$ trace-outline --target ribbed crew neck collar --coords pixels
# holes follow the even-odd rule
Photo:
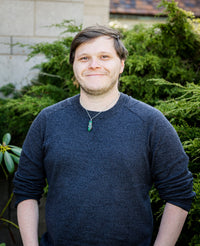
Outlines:
[[[115,105],[111,108],[105,111],[101,111],[103,112],[97,117],[99,118],[103,118],[108,116],[114,114],[120,110],[120,109],[128,99],[127,95],[124,94],[120,92],[120,95],[118,100]],[[80,103],[80,94],[77,95],[73,97],[71,102],[75,109],[75,110],[79,112],[77,113],[84,114],[82,113],[86,114],[86,110],[85,109]],[[92,115],[96,114],[100,111],[89,111],[88,109],[88,112]]]

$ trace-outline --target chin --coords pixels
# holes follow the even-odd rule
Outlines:
[[[96,89],[98,88],[94,89],[96,88],[92,89],[94,88],[82,88],[83,91],[88,94],[91,95],[95,96],[102,95],[108,92],[110,90],[108,89],[102,88]]]

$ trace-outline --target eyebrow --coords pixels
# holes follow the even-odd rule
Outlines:
[[[85,52],[83,53],[77,54],[77,57],[86,56],[91,54]],[[99,51],[98,54],[113,54],[111,52],[107,51]]]

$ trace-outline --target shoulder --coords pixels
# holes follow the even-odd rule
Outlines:
[[[173,143],[177,142],[178,141],[180,145],[180,143],[179,138],[175,129],[169,121],[164,115],[164,114],[157,109],[145,103],[128,96],[128,99],[126,104],[125,105],[129,111],[137,120],[138,125],[136,126],[142,127],[142,126],[146,128],[148,133],[155,137],[156,140],[166,138],[164,139],[170,142],[173,147]]]
[[[72,110],[72,106],[79,101],[79,95],[75,95],[75,96],[68,98],[57,103],[52,105],[45,108],[40,112],[39,116],[51,116],[51,115],[56,113],[57,114],[58,114],[63,111],[63,110],[68,111]]]
[[[48,121],[56,124],[56,122],[62,120],[65,116],[66,114],[71,115],[71,114],[73,110],[73,105],[78,103],[79,101],[79,95],[76,95],[76,96],[68,98],[57,103],[47,107],[40,111],[40,112],[36,117],[32,123],[31,126],[33,128],[38,128],[36,127],[44,128]]]
[[[146,122],[150,120],[150,121],[154,121],[160,119],[165,119],[165,116],[157,109],[152,106],[147,104],[132,97],[124,94],[122,94],[125,99],[124,101],[126,102],[124,105],[134,116],[139,118],[141,120]]]
[[[57,103],[47,107],[42,110],[44,112],[50,114],[53,112],[60,110],[66,109],[67,108],[71,108],[75,102],[76,103],[77,103],[79,99],[79,95],[75,95],[75,96],[68,98]]]

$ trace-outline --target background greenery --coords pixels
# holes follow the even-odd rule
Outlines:
[[[125,45],[129,52],[129,56],[126,62],[125,70],[120,79],[120,90],[125,93],[154,106],[161,110],[178,132],[183,145],[190,158],[189,167],[194,177],[194,189],[197,195],[193,203],[189,216],[177,245],[200,246],[200,127],[200,26],[200,21],[194,18],[193,14],[178,8],[174,1],[161,0],[160,6],[164,8],[163,12],[167,17],[166,23],[158,23],[150,27],[138,25],[129,30],[120,29]],[[32,121],[43,108],[80,92],[73,75],[72,68],[68,61],[70,45],[72,40],[73,33],[81,30],[81,26],[75,26],[69,21],[65,21],[59,26],[64,27],[64,31],[72,34],[60,39],[51,44],[47,43],[42,43],[29,47],[33,50],[29,55],[28,60],[38,54],[44,54],[47,58],[45,62],[37,65],[40,70],[38,77],[27,86],[17,92],[12,84],[2,87],[1,90],[5,95],[12,94],[13,99],[0,99],[0,138],[5,132],[10,132],[12,136],[12,142],[17,145],[21,146]],[[160,199],[155,189],[151,189],[151,194],[152,206],[155,219],[155,232],[157,231],[164,203]]]

